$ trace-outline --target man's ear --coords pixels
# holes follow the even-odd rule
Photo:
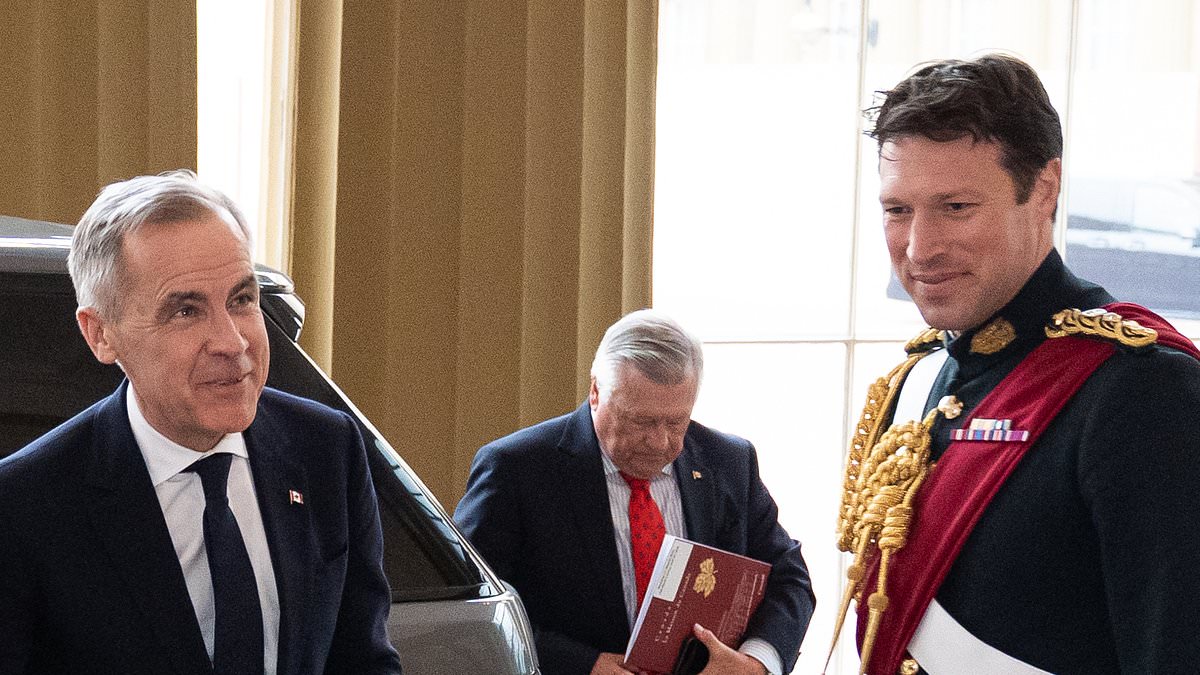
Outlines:
[[[588,399],[591,410],[595,411],[599,404],[600,398],[597,381],[595,376],[592,376],[590,380],[590,385]]]
[[[79,307],[76,313],[77,322],[84,338],[94,355],[101,363],[110,364],[116,362],[118,355],[109,337],[110,326],[93,307]]]
[[[1061,188],[1062,163],[1060,158],[1053,158],[1040,170],[1035,180],[1031,197],[1035,202],[1039,213],[1046,219],[1050,219],[1055,211]]]

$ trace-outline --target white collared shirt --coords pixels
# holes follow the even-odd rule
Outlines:
[[[636,595],[636,585],[630,538],[629,516],[628,512],[631,489],[607,454],[602,451],[601,455],[604,469],[610,510],[612,516],[628,621],[631,630],[635,622],[638,609]],[[673,476],[673,463],[667,465],[657,474],[650,479],[649,487],[651,495],[661,512],[667,534],[687,538],[686,526],[682,508],[682,499],[678,484]],[[760,638],[750,637],[739,647],[739,651],[753,657],[765,665],[769,673],[777,675],[782,671],[782,661],[772,644]]]
[[[203,455],[173,442],[151,426],[142,413],[131,383],[126,398],[128,415],[134,436],[147,467],[176,552],[210,660],[213,656],[215,618],[212,581],[203,534],[204,494],[200,475],[182,471],[209,453],[225,452],[235,455],[229,471],[227,492],[231,509],[242,533],[254,573],[263,614],[265,675],[276,675],[278,652],[279,608],[278,594],[270,553],[253,483],[245,441],[242,434],[228,434],[211,450]]]

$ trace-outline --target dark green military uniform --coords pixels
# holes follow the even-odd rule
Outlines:
[[[1200,361],[1161,344],[1142,348],[1122,347],[1094,373],[1030,449],[983,514],[937,594],[937,600],[957,622],[984,642],[1029,664],[1054,673],[1200,673]],[[1054,313],[1067,308],[1091,309],[1114,301],[1104,289],[1073,276],[1053,250],[1015,298],[996,315],[1013,326],[1016,338],[993,354],[972,353],[972,340],[992,322],[948,341],[949,357],[929,394],[926,411],[947,393],[964,402],[964,417],[1045,338],[1044,328]],[[939,421],[933,429],[933,458],[941,457],[962,419]]]

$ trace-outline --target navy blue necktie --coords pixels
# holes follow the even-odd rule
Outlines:
[[[263,675],[264,669],[263,623],[256,581],[242,535],[227,499],[228,474],[233,454],[217,453],[194,463],[185,470],[198,473],[202,481],[206,502],[203,518],[203,531],[213,586],[215,615],[213,667],[215,675]]]

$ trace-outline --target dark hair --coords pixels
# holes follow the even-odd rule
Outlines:
[[[884,98],[881,104],[867,109],[863,114],[875,124],[866,133],[882,147],[885,142],[916,134],[941,143],[969,136],[976,142],[985,141],[999,144],[1002,151],[1001,164],[1015,183],[1017,203],[1026,203],[1038,174],[1050,160],[1062,157],[1063,140],[1060,119],[1035,71],[1026,63],[1012,56],[993,53],[970,60],[946,60],[925,64],[889,91],[875,93]]]

